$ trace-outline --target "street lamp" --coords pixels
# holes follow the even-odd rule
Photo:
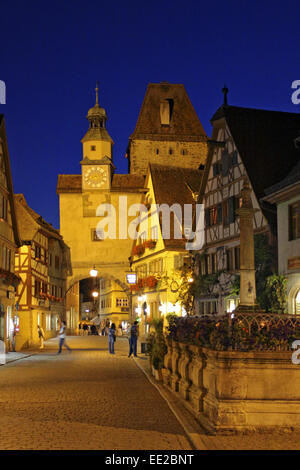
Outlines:
[[[92,295],[95,299],[98,298],[99,294],[99,292],[95,291],[94,292],[93,290]]]
[[[96,278],[98,274],[98,272],[95,268],[95,265],[90,271],[90,276]]]

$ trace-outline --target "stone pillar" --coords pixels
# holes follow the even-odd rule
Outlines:
[[[254,215],[257,210],[253,208],[251,197],[251,190],[249,182],[245,177],[242,191],[241,192],[242,204],[240,208],[236,210],[236,214],[240,216],[240,303],[236,311],[255,311],[260,310],[256,300],[255,264],[254,257],[254,244],[253,221]]]

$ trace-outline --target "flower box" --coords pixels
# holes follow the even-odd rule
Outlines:
[[[134,255],[136,255],[141,256],[145,251],[145,245],[143,244],[139,245],[137,245],[133,248],[132,253]]]
[[[145,243],[145,247],[151,249],[155,248],[157,242],[155,241],[157,240],[147,240]]]

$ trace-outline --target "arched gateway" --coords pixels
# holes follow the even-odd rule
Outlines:
[[[127,237],[127,227],[134,216],[127,218],[127,208],[133,204],[140,203],[144,190],[144,176],[127,174],[115,174],[112,158],[112,152],[113,142],[106,129],[106,112],[98,103],[98,91],[96,87],[96,105],[88,111],[89,128],[82,140],[83,148],[83,157],[81,163],[82,172],[78,175],[58,175],[57,192],[59,196],[60,224],[60,231],[71,250],[72,274],[68,281],[67,289],[81,280],[90,276],[90,270],[95,266],[98,271],[98,278],[102,280],[104,288],[100,288],[100,306],[107,317],[108,311],[113,311],[113,304],[129,319],[130,308],[126,275],[130,268],[129,262],[132,246],[132,240]],[[99,221],[104,219],[96,215],[97,209],[102,203],[110,206],[115,215],[115,237],[103,239],[101,231],[97,228]],[[118,288],[126,294],[117,296]]]

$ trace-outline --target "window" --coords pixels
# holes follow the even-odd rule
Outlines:
[[[41,259],[41,248],[40,246],[35,244],[35,259]]]
[[[94,145],[93,144],[90,148],[91,151],[96,151],[96,146]]]
[[[163,259],[161,258],[157,258],[157,259],[149,263],[149,274],[159,274],[163,272]]]
[[[116,307],[121,307],[122,305],[122,303],[123,299],[119,298],[117,298],[116,301]]]
[[[300,237],[300,200],[295,203],[290,205],[289,208],[289,240],[294,240]]]
[[[157,156],[159,153],[159,149],[155,149],[157,150],[155,152]]]
[[[137,274],[137,278],[139,279],[143,278],[147,276],[147,264],[143,264],[143,265],[138,266],[136,270]]]
[[[212,253],[211,256],[211,270],[212,274],[215,274],[216,272],[216,253]]]
[[[222,176],[227,176],[229,168],[229,164],[230,160],[229,155],[227,151],[224,151],[222,154]]]
[[[59,257],[57,256],[55,256],[55,269],[59,269],[60,263]]]
[[[155,227],[151,227],[151,240],[158,240],[158,226],[153,226]]]
[[[232,162],[232,166],[236,165],[238,162],[238,155],[237,151],[233,151],[232,155],[231,156]]]
[[[100,241],[104,240],[104,233],[103,229],[92,229],[92,241]]]
[[[0,196],[0,218],[1,218],[6,221],[7,221],[8,203],[8,201],[6,197],[2,194]]]
[[[217,162],[213,164],[213,176],[216,176],[220,174],[220,166],[219,162]]]
[[[46,329],[47,331],[51,330],[51,314],[46,314]]]
[[[34,287],[34,295],[35,297],[39,297],[41,289],[41,282],[39,280],[35,280]]]
[[[226,250],[226,267],[228,271],[233,271],[233,250],[234,249],[230,248]]]
[[[226,201],[223,201],[223,205],[222,209],[223,215],[223,225],[225,226],[229,225],[228,208],[228,200],[224,200]]]
[[[217,223],[217,208],[216,206],[211,208],[210,209],[210,226],[218,224]]]
[[[183,155],[187,155],[187,150],[183,149],[182,148],[181,154]]]
[[[173,150],[171,147],[169,150],[169,155],[172,155],[173,154]]]

